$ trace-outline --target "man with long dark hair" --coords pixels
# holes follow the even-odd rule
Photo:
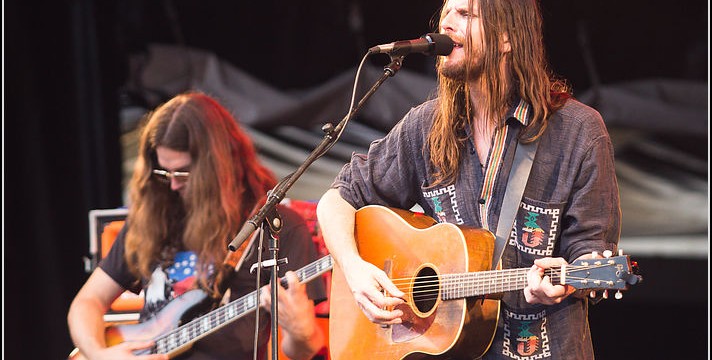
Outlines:
[[[358,305],[369,320],[386,326],[414,321],[405,318],[401,307],[408,298],[385,273],[391,265],[367,263],[360,255],[354,237],[356,209],[373,204],[405,209],[419,205],[426,214],[438,221],[487,229],[493,232],[497,229],[508,179],[519,144],[538,143],[538,149],[501,258],[502,269],[529,268],[526,287],[519,291],[505,292],[501,299],[499,320],[485,359],[593,359],[593,351],[587,319],[588,300],[571,286],[554,284],[544,270],[616,249],[620,230],[619,199],[611,141],[599,113],[573,99],[565,82],[557,79],[547,70],[539,5],[535,0],[446,0],[441,11],[438,32],[451,36],[455,44],[452,54],[438,58],[438,96],[413,109],[382,139],[371,144],[367,155],[355,154],[320,201],[317,212],[327,245]]]
[[[126,224],[109,252],[76,296],[70,308],[68,321],[73,341],[84,356],[91,359],[132,358],[133,351],[154,345],[151,341],[127,341],[111,347],[106,346],[102,317],[114,300],[127,289],[136,292],[145,290],[145,303],[141,316],[142,321],[156,319],[159,312],[180,296],[195,289],[202,289],[210,303],[217,303],[223,298],[233,300],[255,290],[255,274],[250,272],[251,265],[257,261],[256,242],[244,251],[245,257],[238,271],[223,265],[228,257],[227,245],[276,181],[271,172],[259,163],[252,143],[227,110],[209,96],[199,93],[187,93],[176,96],[149,114],[142,132],[138,157],[130,184],[130,206]],[[279,318],[282,329],[282,349],[291,359],[310,359],[323,346],[323,335],[315,323],[314,302],[325,299],[323,283],[316,281],[301,285],[293,272],[287,272],[288,288],[279,290],[280,312],[287,312]],[[252,359],[255,327],[254,316],[247,315],[195,343],[190,351],[180,358],[193,359]],[[280,233],[280,257],[288,257],[288,264],[279,270],[297,269],[316,259],[316,251],[305,223],[294,210],[280,206],[279,211],[284,225]],[[269,311],[261,311],[258,352],[264,359],[269,332]],[[261,306],[269,310],[269,287],[262,286]],[[158,354],[146,358],[161,359],[168,357],[158,350]],[[263,259],[270,256],[265,243]],[[263,286],[269,280],[269,275],[261,278]],[[232,259],[227,263],[238,263],[240,259]]]

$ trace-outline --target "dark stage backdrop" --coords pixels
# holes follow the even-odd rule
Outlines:
[[[87,276],[81,258],[87,255],[88,210],[122,206],[118,108],[132,98],[126,91],[129,54],[143,51],[148,43],[161,42],[207,49],[276,87],[287,90],[315,86],[356,65],[368,46],[416,37],[432,30],[429,23],[440,2],[419,0],[376,1],[356,0],[322,0],[293,3],[271,0],[255,2],[224,0],[128,0],[116,2],[85,0],[32,1],[4,1],[4,56],[5,74],[3,150],[4,201],[3,240],[4,357],[11,359],[55,359],[65,357],[72,348],[64,318],[70,301]],[[580,92],[596,84],[655,77],[707,80],[708,4],[700,0],[673,3],[659,0],[601,1],[575,1],[553,0],[545,2],[546,38],[553,67]],[[590,321],[600,359],[647,358],[701,358],[707,348],[707,260],[655,258],[639,259],[647,280],[621,301],[609,301],[592,308]],[[415,57],[406,59],[405,66],[416,71],[431,72],[432,59]]]

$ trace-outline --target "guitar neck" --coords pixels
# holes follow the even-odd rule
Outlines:
[[[527,273],[530,268],[519,268],[515,269],[496,270],[442,275],[442,296],[443,300],[450,300],[468,297],[473,297],[519,290],[523,289],[527,284]],[[554,284],[561,283],[561,267],[556,267],[545,270],[545,275],[549,276]]]
[[[170,353],[204,337],[230,323],[255,310],[259,304],[259,290],[256,290],[208,313],[195,319],[155,339],[155,353],[164,354]],[[333,265],[331,255],[328,255],[300,269],[295,271],[300,283],[306,283],[316,278],[332,268]]]

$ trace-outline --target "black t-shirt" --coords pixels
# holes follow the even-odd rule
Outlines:
[[[124,258],[126,226],[118,236],[107,256],[100,262],[99,267],[123,287],[136,293],[144,290],[145,304],[141,314],[141,321],[148,319],[173,299],[191,289],[195,281],[195,254],[191,252],[178,252],[172,265],[164,268],[157,267],[150,279],[138,279],[131,274]],[[255,319],[255,311],[250,313],[194,343],[190,351],[179,357],[179,359],[252,359],[254,339]],[[284,225],[279,234],[279,258],[288,258],[288,264],[280,266],[280,278],[289,270],[296,270],[315,261],[317,257],[317,252],[305,222],[297,213],[287,207],[279,206],[278,210]],[[257,240],[240,269],[232,278],[229,286],[230,292],[230,302],[256,290],[256,273],[250,274],[250,267],[257,262]],[[264,358],[270,333],[270,316],[264,309],[260,309],[260,321],[259,340],[260,358]],[[326,299],[325,283],[321,277],[308,283],[307,288],[308,297],[317,303]],[[270,259],[269,238],[264,238],[262,261]],[[268,284],[270,279],[270,271],[263,271],[260,277],[261,286]]]

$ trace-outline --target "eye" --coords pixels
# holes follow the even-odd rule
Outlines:
[[[460,8],[456,9],[458,15],[464,18],[474,18],[478,17],[477,13],[475,12],[470,12],[469,8],[465,7]]]

